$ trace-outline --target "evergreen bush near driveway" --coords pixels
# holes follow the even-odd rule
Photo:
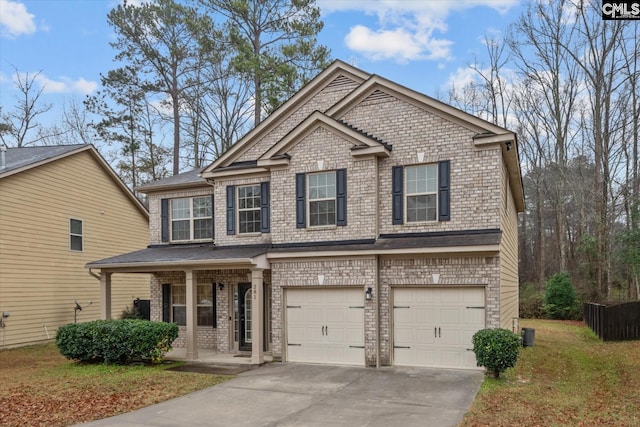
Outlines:
[[[484,329],[475,333],[472,338],[473,344],[473,350],[476,356],[477,366],[483,366],[489,371],[493,373],[494,378],[499,378],[499,374],[516,364],[521,346],[520,336],[506,329]]]
[[[84,323],[70,324],[60,327],[56,334],[56,344],[61,354],[69,359],[87,362],[103,362],[107,364],[126,364],[138,360],[150,360],[157,363],[162,360],[166,352],[170,350],[172,344],[178,336],[178,326],[174,323],[155,322],[143,320],[123,319],[125,320],[98,320]]]

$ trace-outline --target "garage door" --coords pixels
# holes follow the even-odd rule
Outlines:
[[[416,366],[470,368],[477,368],[474,354],[472,350],[472,335],[485,327],[484,288],[476,288],[397,288],[393,289],[394,343],[394,364],[401,366]]]
[[[291,362],[323,363],[332,364],[364,365],[364,293],[360,288],[348,289],[287,289],[286,294],[287,353],[287,360]]]

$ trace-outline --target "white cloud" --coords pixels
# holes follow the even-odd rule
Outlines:
[[[346,45],[352,50],[360,52],[370,57],[375,60],[392,59],[397,59],[400,63],[421,56],[422,48],[418,40],[415,39],[413,35],[400,28],[390,31],[386,30],[382,30],[375,32],[364,26],[359,25],[352,28],[345,38]]]
[[[458,68],[456,71],[449,75],[449,77],[443,89],[448,90],[452,88],[457,91],[462,91],[464,88],[466,86],[473,83],[479,83],[480,78],[477,72],[469,67],[465,67],[463,68]]]
[[[75,80],[66,77],[62,77],[58,80],[54,80],[47,77],[41,73],[29,73],[29,77],[23,74],[22,79],[23,81],[36,75],[35,80],[42,88],[44,94],[60,94],[65,93],[74,94],[89,95],[97,90],[98,86],[97,82],[89,81],[81,77]],[[14,80],[18,77],[14,76]]]
[[[0,0],[0,36],[10,38],[14,38],[21,35],[33,34],[36,30],[36,26],[34,22],[34,15],[28,12],[24,4],[15,1],[7,0]]]
[[[435,37],[434,32],[445,34],[448,30],[447,19],[451,13],[476,7],[488,7],[505,14],[512,6],[517,4],[519,0],[459,0],[455,1],[395,0],[363,0],[355,1],[333,0],[318,0],[318,4],[324,16],[337,12],[355,11],[377,16],[378,24],[376,28],[357,25],[351,28],[345,39],[347,47],[373,60],[390,59],[402,63],[414,60],[449,60],[453,57],[451,50],[453,42],[443,37]]]

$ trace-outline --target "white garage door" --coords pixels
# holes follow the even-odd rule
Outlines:
[[[323,363],[332,364],[364,365],[364,292],[359,288],[358,289],[288,289],[286,292],[287,360],[291,362]]]
[[[485,307],[484,288],[397,288],[393,289],[394,343],[394,364],[401,366],[418,366],[468,368],[477,368],[473,350],[472,337],[475,332],[485,327]]]

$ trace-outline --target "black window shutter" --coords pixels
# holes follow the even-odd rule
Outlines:
[[[403,224],[404,213],[403,210],[403,188],[404,184],[403,171],[403,166],[394,166],[392,169],[392,224]]]
[[[347,186],[346,169],[337,169],[336,172],[336,218],[336,226],[347,226]]]
[[[212,317],[213,321],[212,322],[212,326],[213,328],[217,328],[217,319],[216,300],[217,302],[216,289],[217,287],[215,282],[213,283],[212,284]]]
[[[169,242],[169,199],[161,199],[161,242]]]
[[[260,231],[263,233],[269,233],[270,231],[270,192],[270,182],[262,182],[260,186],[260,195],[261,199],[260,214],[261,226]]]
[[[297,173],[296,176],[296,228],[306,228],[306,177],[304,173]]]
[[[227,235],[235,235],[235,185],[230,185],[226,187],[226,193],[227,226]]]
[[[215,201],[213,193],[211,196],[211,200],[212,218],[212,239],[216,238],[215,237]]]
[[[438,195],[439,217],[439,221],[450,221],[450,160],[439,162],[438,180],[439,188]]]
[[[162,284],[162,322],[171,322],[171,284]]]

